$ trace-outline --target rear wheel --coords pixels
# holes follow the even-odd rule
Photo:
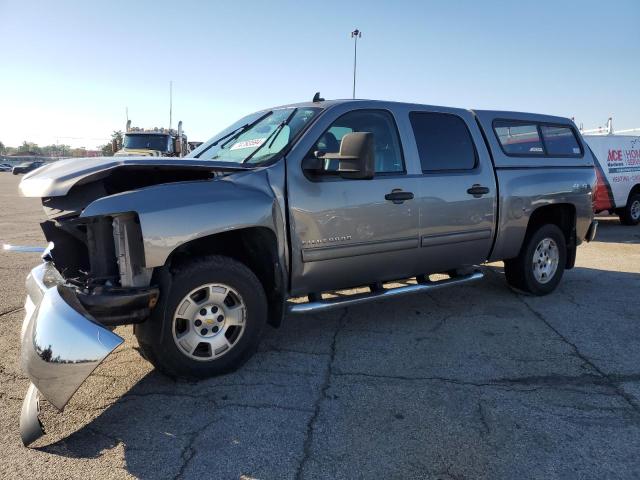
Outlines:
[[[566,241],[563,233],[557,225],[548,224],[542,226],[526,237],[525,242],[518,257],[505,261],[505,275],[509,285],[519,290],[535,295],[545,295],[555,290],[563,275],[566,263],[567,256]]]
[[[263,287],[253,272],[241,263],[227,257],[213,256],[185,265],[174,274],[170,291],[160,293],[166,296],[166,301],[158,305],[164,311],[154,312],[154,317],[147,321],[155,321],[159,333],[139,340],[144,356],[162,372],[174,377],[203,378],[231,371],[242,365],[254,352],[259,342],[267,317],[267,302]]]
[[[638,225],[640,222],[640,194],[631,194],[626,206],[624,208],[617,210],[621,223],[625,225]]]

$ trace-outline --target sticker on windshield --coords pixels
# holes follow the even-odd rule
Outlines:
[[[256,139],[248,140],[235,143],[230,149],[230,150],[234,150],[250,148],[254,148],[258,147],[263,144],[266,140],[266,138],[258,138]]]

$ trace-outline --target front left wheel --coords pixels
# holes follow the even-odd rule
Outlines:
[[[158,306],[149,320],[157,330],[155,334],[138,337],[143,355],[162,372],[172,377],[205,378],[234,370],[243,364],[255,351],[267,320],[267,301],[263,286],[253,272],[242,263],[224,256],[211,256],[183,265],[173,275],[169,291],[160,293],[166,297]]]

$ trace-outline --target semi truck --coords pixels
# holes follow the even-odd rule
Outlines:
[[[60,411],[92,371],[124,340],[112,330],[119,325],[133,325],[143,357],[171,377],[204,378],[237,369],[254,353],[266,325],[276,327],[300,314],[314,313],[479,281],[484,275],[478,264],[503,260],[506,281],[513,289],[537,296],[553,293],[566,271],[574,267],[578,245],[595,237],[592,189],[596,179],[593,156],[572,121],[561,117],[515,112],[474,110],[369,100],[323,100],[316,96],[315,101],[267,109],[242,118],[182,159],[140,157],[62,160],[26,175],[19,186],[24,196],[41,198],[48,220],[41,225],[49,245],[40,264],[29,273],[21,342],[22,367],[31,382],[23,404],[20,422],[23,442],[27,445],[43,434],[37,413],[41,395]]]
[[[182,121],[179,122],[177,129],[154,127],[156,128],[146,129],[131,126],[131,120],[128,119],[125,131],[122,137],[122,141],[120,144],[116,139],[112,140],[112,150],[115,156],[145,156],[168,157],[183,157],[189,153],[189,144],[187,137],[182,128]]]

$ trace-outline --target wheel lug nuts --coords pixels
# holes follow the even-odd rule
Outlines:
[[[206,335],[208,332],[209,331],[205,328],[203,328],[200,333],[203,335]]]
[[[217,313],[218,309],[218,307],[214,306],[211,310],[213,314]]]
[[[201,314],[203,316],[207,314],[207,310],[204,308],[203,307],[200,311],[200,316]]]
[[[194,323],[196,327],[200,326],[202,324],[201,320],[196,320]]]
[[[222,322],[224,318],[223,315],[219,315],[217,318],[218,323],[219,322]]]
[[[218,326],[214,326],[212,329],[212,332],[217,333],[219,329]]]

